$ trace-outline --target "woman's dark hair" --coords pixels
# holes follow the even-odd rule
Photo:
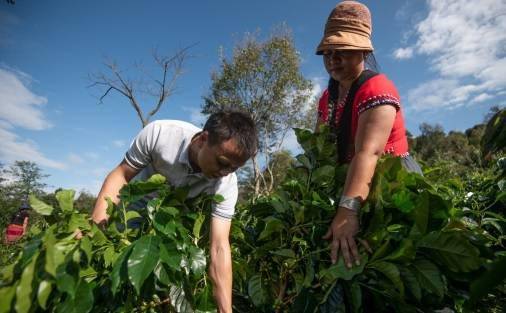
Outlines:
[[[376,60],[373,52],[367,52],[364,59],[365,67],[365,68],[373,71],[379,73],[380,71],[380,67]]]
[[[355,84],[358,79],[354,82],[350,89],[344,110],[341,115],[338,129],[336,126],[336,109],[339,93],[339,82],[335,80],[331,77],[328,84],[329,99],[328,104],[332,111],[330,122],[331,133],[337,145],[337,157],[339,163],[346,163],[348,159],[350,145],[351,135],[352,103],[349,103],[351,98],[357,90],[354,90]],[[364,59],[365,65],[365,71],[369,70],[375,73],[379,73],[379,66],[372,52],[367,52]]]
[[[232,138],[236,139],[239,149],[243,152],[245,156],[251,157],[256,154],[258,147],[258,139],[256,127],[254,122],[250,115],[244,112],[235,110],[224,110],[211,114],[204,126],[203,130],[208,132],[209,144],[214,146]]]

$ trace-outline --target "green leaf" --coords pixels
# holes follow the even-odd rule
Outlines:
[[[200,238],[200,231],[204,221],[205,221],[205,215],[199,212],[198,216],[194,223],[193,228],[193,235],[196,239]]]
[[[262,240],[267,238],[272,234],[278,232],[280,232],[286,228],[281,220],[271,216],[265,219],[265,225],[264,229],[260,234],[258,240]]]
[[[189,248],[190,255],[189,256],[191,269],[194,274],[198,276],[202,275],[205,271],[206,267],[206,257],[204,252],[205,251],[197,247],[191,246]]]
[[[46,305],[47,303],[48,298],[52,290],[52,283],[47,280],[42,280],[44,281],[41,281],[38,288],[37,299],[39,304],[43,309],[47,309]]]
[[[143,217],[136,211],[134,210],[130,210],[126,212],[126,221],[128,221],[135,218],[139,218]]]
[[[392,199],[397,209],[404,213],[409,213],[415,208],[415,204],[412,202],[410,193],[408,190],[402,189],[401,191],[397,192],[392,195]]]
[[[362,291],[360,285],[355,280],[351,285],[350,291],[351,295],[351,300],[352,311],[353,313],[357,313],[362,312]]]
[[[20,279],[19,284],[16,289],[16,301],[15,308],[17,313],[25,313],[29,312],[32,302],[32,284],[34,276],[34,271],[37,259],[39,253],[37,252],[32,259],[32,261],[28,265],[23,271]]]
[[[474,303],[489,293],[492,289],[501,284],[503,284],[506,277],[506,257],[501,257],[491,264],[486,272],[478,278],[471,283],[471,300],[470,298],[471,303]]]
[[[163,206],[159,208],[159,210],[164,212],[173,217],[174,217],[179,214],[179,210],[177,208],[170,206]]]
[[[479,250],[471,244],[467,238],[462,233],[456,232],[432,232],[421,239],[418,243],[418,248],[422,248],[428,251],[440,262],[447,266],[451,271],[458,272],[468,272],[476,269],[480,267],[481,263],[479,256]]]
[[[75,296],[76,279],[72,276],[67,273],[67,267],[68,263],[64,263],[60,265],[59,265],[56,270],[56,285],[58,289],[62,292],[68,293],[73,299]]]
[[[162,185],[166,182],[166,178],[162,175],[160,174],[155,174],[151,176],[147,181],[149,183],[155,184]]]
[[[172,238],[175,238],[176,234],[176,223],[174,220],[173,216],[162,210],[160,210],[155,214],[155,218],[153,222],[153,226],[159,231],[164,234]]]
[[[73,211],[73,204],[74,200],[75,192],[74,190],[62,190],[58,192],[57,191],[56,196],[55,196],[57,200],[62,211],[65,212],[69,213]]]
[[[273,207],[276,212],[281,213],[285,212],[286,210],[285,206],[284,206],[283,202],[281,202],[278,198],[274,197],[270,202],[271,206]]]
[[[401,280],[400,275],[399,269],[393,263],[381,261],[371,263],[367,266],[381,273],[391,281],[399,292],[401,296],[404,296],[404,286]]]
[[[416,209],[412,212],[414,216],[415,224],[420,235],[424,235],[427,231],[428,224],[429,218],[429,195],[427,192],[423,192],[416,201]]]
[[[263,285],[262,278],[260,274],[254,274],[250,279],[248,283],[248,294],[251,300],[256,307],[261,307],[266,304],[268,299],[267,288]]]
[[[224,201],[225,199],[222,195],[218,194],[214,194],[216,195],[213,195],[213,201],[217,203],[220,203]]]
[[[118,253],[117,255],[113,246],[108,246],[104,251],[103,255],[104,263],[105,267],[109,267],[114,263],[118,256]]]
[[[91,311],[93,307],[94,300],[93,291],[92,287],[86,281],[81,279],[78,284],[76,289],[74,301],[74,312],[79,313],[86,313]]]
[[[139,295],[142,285],[145,280],[152,272],[158,261],[159,255],[159,248],[160,240],[157,236],[148,235],[141,238],[133,244],[133,248],[132,252],[128,258],[128,276],[130,281]]]
[[[179,271],[181,268],[181,260],[182,258],[179,251],[175,249],[175,247],[169,251],[165,245],[164,243],[160,243],[159,247],[160,251],[160,257],[161,261],[168,265],[169,267],[175,271]]]
[[[176,312],[187,313],[192,313],[194,312],[190,303],[185,297],[185,293],[183,288],[178,286],[172,285],[169,289],[169,296],[170,302],[172,306],[176,311]]]
[[[2,299],[0,302],[0,313],[6,313],[11,312],[11,304],[13,299],[16,292],[16,285],[12,286],[11,286],[0,288],[0,299]]]
[[[340,257],[337,263],[333,265],[326,269],[320,270],[319,277],[323,279],[326,284],[332,284],[335,280],[339,279],[350,280],[355,276],[363,272],[364,267],[368,260],[368,256],[365,254],[361,256],[361,262],[359,266],[354,266],[349,269],[345,266],[344,259],[343,257]]]
[[[85,254],[87,259],[87,263],[89,263],[91,261],[92,257],[92,244],[89,238],[90,237],[84,236],[80,241],[80,248]]]
[[[422,291],[419,283],[414,273],[407,267],[400,267],[401,278],[402,278],[405,285],[411,293],[416,299],[416,300],[420,302],[422,297]]]
[[[216,310],[216,306],[214,304],[213,293],[212,288],[210,284],[207,284],[203,290],[197,295],[196,300],[197,306],[196,304],[196,309],[200,311],[208,312],[212,312]]]
[[[46,235],[44,244],[46,249],[45,258],[45,270],[54,277],[56,277],[56,271],[58,267],[65,261],[65,256],[74,246],[67,243],[61,242],[57,242],[55,237],[51,232],[47,232]]]
[[[288,258],[296,258],[296,255],[293,250],[289,249],[280,249],[278,250],[270,252],[274,255],[282,256]]]
[[[126,281],[128,277],[128,269],[126,259],[127,261],[134,245],[130,245],[122,252],[115,262],[111,274],[111,290],[115,295],[122,281]]]
[[[394,251],[389,255],[384,258],[384,260],[393,261],[397,261],[406,262],[414,259],[416,254],[416,250],[411,239],[405,239],[401,241],[399,248]]]
[[[321,167],[320,167],[313,171],[311,179],[312,182],[319,182],[319,183],[327,181],[332,178],[334,177],[335,169],[335,167],[330,165],[325,165]]]
[[[441,274],[439,270],[434,264],[427,260],[417,260],[413,265],[412,269],[417,278],[418,281],[423,289],[427,290],[435,294],[439,297],[442,298],[444,294],[445,286],[441,277]]]
[[[84,230],[91,230],[91,227],[88,215],[86,214],[81,214],[75,213],[73,214],[72,214],[68,223],[67,230],[69,232],[73,232],[77,229]]]
[[[167,286],[171,285],[172,282],[168,273],[164,266],[163,267],[162,263],[158,263],[156,267],[155,266],[154,274],[159,283],[160,283]]]
[[[47,216],[51,215],[54,210],[55,209],[51,206],[39,200],[34,196],[30,194],[29,199],[30,205],[33,209],[33,210],[42,215]]]

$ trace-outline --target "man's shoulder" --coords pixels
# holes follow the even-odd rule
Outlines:
[[[196,132],[200,131],[202,130],[198,127],[190,123],[184,121],[178,120],[172,120],[167,119],[163,120],[156,120],[151,122],[150,125],[158,127],[162,129],[180,129],[185,131]]]

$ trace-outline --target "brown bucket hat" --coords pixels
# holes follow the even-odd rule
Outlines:
[[[371,39],[372,28],[371,15],[369,9],[363,4],[356,1],[350,1],[346,0],[341,2],[333,9],[328,18],[325,26],[324,35],[316,50],[316,54],[321,55],[324,50],[335,49],[373,51]]]

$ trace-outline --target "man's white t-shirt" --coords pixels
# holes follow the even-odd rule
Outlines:
[[[233,217],[238,194],[237,178],[234,172],[224,177],[215,179],[205,177],[202,173],[194,173],[188,158],[189,145],[192,139],[201,129],[189,123],[176,120],[159,120],[149,123],[135,138],[125,156],[125,161],[132,167],[141,171],[136,178],[145,179],[156,173],[163,175],[172,186],[177,187],[187,186],[190,188],[188,196],[194,197],[202,193],[223,195],[224,201],[213,205],[212,216],[229,220]]]

